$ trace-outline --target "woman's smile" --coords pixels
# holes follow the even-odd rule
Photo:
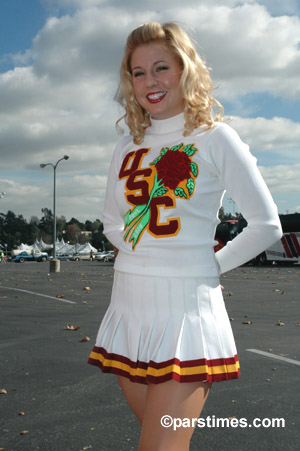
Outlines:
[[[152,103],[157,103],[161,101],[166,96],[167,92],[165,90],[164,92],[150,93],[146,96],[149,102]]]

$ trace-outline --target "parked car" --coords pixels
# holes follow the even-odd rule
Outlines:
[[[57,257],[56,258],[62,261],[70,260],[73,256],[73,254],[59,254],[55,256]]]
[[[75,261],[93,261],[95,258],[93,254],[91,255],[90,253],[84,254],[83,254],[76,253],[71,256],[70,260]]]
[[[106,251],[108,252],[104,252],[97,254],[96,253],[95,259],[99,261],[108,262],[113,262],[114,260],[114,252],[112,251]]]

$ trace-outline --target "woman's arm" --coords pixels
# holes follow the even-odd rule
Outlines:
[[[108,240],[112,243],[114,247],[119,248],[123,240],[123,236],[124,222],[122,217],[120,214],[118,206],[116,202],[115,195],[116,184],[119,179],[118,178],[119,169],[118,164],[118,155],[120,147],[120,143],[116,148],[111,162],[108,175],[106,192],[104,204],[103,217],[104,233]]]
[[[248,224],[241,233],[215,254],[221,274],[243,264],[255,257],[282,237],[282,230],[277,208],[267,187],[256,165],[256,159],[249,151],[248,146],[243,143],[235,131],[224,123],[212,135],[208,145],[210,153],[224,187],[230,194],[239,207]]]

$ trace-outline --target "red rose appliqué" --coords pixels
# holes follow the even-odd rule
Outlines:
[[[191,162],[188,156],[184,153],[177,150],[175,151],[169,151],[157,162],[155,166],[157,171],[157,176],[158,180],[162,180],[164,186],[169,188],[172,190],[176,189],[180,183],[180,182],[189,178],[191,173]]]

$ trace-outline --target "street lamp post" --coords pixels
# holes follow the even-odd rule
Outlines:
[[[49,165],[53,167],[54,173],[53,194],[53,213],[54,217],[53,226],[53,259],[52,261],[56,262],[56,169],[60,161],[69,159],[69,155],[65,155],[65,156],[57,161],[55,165],[51,163],[44,164],[40,164],[40,167],[43,168]],[[55,262],[53,267],[57,269],[53,271],[54,272],[59,272],[59,265],[55,265]],[[52,267],[50,261],[50,271],[52,272]]]
[[[4,197],[5,194],[6,196],[6,192],[0,192],[0,199]],[[7,244],[5,245],[6,249],[6,257],[7,255]],[[0,256],[0,263],[2,260],[2,256]],[[2,248],[1,243],[0,244],[0,248]],[[2,250],[1,253],[3,252]]]
[[[234,213],[235,207],[235,202],[230,196],[229,198],[229,202],[232,203],[233,213],[233,217],[234,215],[235,211]]]

